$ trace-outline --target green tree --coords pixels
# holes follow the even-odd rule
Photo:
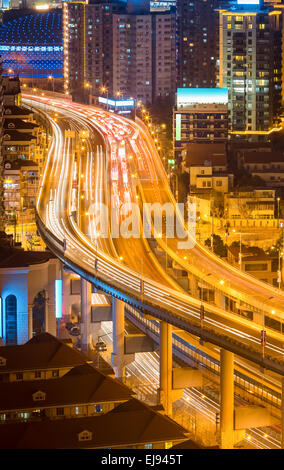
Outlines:
[[[214,253],[221,257],[226,257],[227,255],[227,247],[224,243],[222,239],[219,235],[214,234],[213,237],[213,249]],[[209,238],[205,241],[205,245],[209,247],[211,247],[211,238]]]

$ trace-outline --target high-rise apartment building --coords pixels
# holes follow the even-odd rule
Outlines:
[[[65,90],[73,94],[80,93],[84,90],[89,91],[94,95],[99,95],[105,89],[109,97],[119,95],[125,97],[132,97],[145,103],[151,103],[158,97],[174,97],[176,84],[175,51],[175,16],[172,12],[150,13],[149,2],[131,2],[127,3],[119,2],[98,2],[90,4],[75,2],[65,3],[63,16],[64,30],[64,53],[65,63],[64,74]]]
[[[218,14],[216,10],[219,2],[216,0],[177,0],[176,6],[177,24],[177,54],[178,76],[178,86],[183,88],[196,87],[204,88],[209,87],[215,87],[217,83],[218,47]]]
[[[220,86],[229,89],[229,113],[231,131],[261,132],[265,133],[275,126],[281,103],[282,73],[282,10],[262,5],[245,5],[234,2],[231,8],[220,11],[219,28]]]

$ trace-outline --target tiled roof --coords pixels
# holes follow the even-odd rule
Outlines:
[[[116,380],[112,379],[90,365],[84,364],[75,367],[61,378],[49,380],[36,380],[16,382],[10,382],[2,383],[0,389],[0,410],[24,410],[33,408],[35,405],[33,398],[33,394],[38,391],[45,393],[45,400],[37,402],[37,407],[40,408],[60,406],[111,402],[118,402],[130,399],[134,393],[128,388]],[[56,360],[63,357],[64,351],[60,350],[57,354]]]
[[[268,163],[283,162],[284,164],[284,157],[283,152],[267,152],[264,151],[260,152],[244,152],[243,157],[243,161],[248,164],[251,163]]]
[[[32,129],[40,127],[38,126],[40,125],[27,121],[29,122],[24,121],[24,120],[16,118],[13,119],[9,118],[4,118],[4,124],[3,122],[4,129],[10,129],[8,130],[15,129]],[[9,127],[12,123],[15,126],[13,127]]]
[[[78,351],[66,345],[59,340],[48,333],[41,333],[23,345],[13,345],[0,347],[0,357],[4,357],[6,360],[6,365],[0,367],[0,373],[18,371],[52,369],[67,367],[76,367],[74,366],[85,364],[88,360],[85,356]]]
[[[187,149],[186,166],[199,165],[203,165],[207,162],[211,162],[212,166],[219,166],[217,165],[225,166],[227,163],[226,148],[226,144],[217,144],[211,143],[205,144],[201,143],[193,144],[188,144]]]
[[[11,129],[4,129],[3,132],[3,143],[8,143],[16,141],[18,142],[25,141],[23,142],[34,140],[36,139],[36,137],[28,133],[18,132],[17,130]],[[6,138],[6,136],[9,136],[9,138]]]
[[[4,424],[0,426],[0,448],[6,449],[43,448],[49,449],[78,448],[95,448],[124,447],[139,444],[166,442],[180,442],[187,439],[186,430],[169,418],[154,411],[146,405],[133,398],[126,403],[114,408],[111,412],[97,416],[84,418],[64,419],[14,424]],[[83,430],[91,433],[91,440],[79,441],[78,436]]]
[[[9,106],[10,105],[6,105],[4,111],[4,117],[8,117],[12,115],[23,116],[29,116],[32,114],[34,114],[29,109],[13,105]]]
[[[11,252],[9,249],[7,252],[7,256],[1,256],[0,265],[0,269],[4,268],[27,267],[32,265],[45,263],[51,259],[55,258],[55,255],[48,251],[41,251],[43,252],[38,251],[32,252],[34,251],[27,251],[16,249]]]

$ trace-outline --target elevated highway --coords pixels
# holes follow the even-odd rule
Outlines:
[[[25,96],[26,102],[46,113],[53,129],[53,137],[41,183],[37,206],[37,225],[42,237],[53,252],[69,267],[103,291],[133,306],[144,313],[165,321],[200,338],[204,341],[217,345],[278,374],[284,375],[282,335],[272,330],[267,329],[267,344],[264,357],[260,341],[262,326],[218,307],[204,302],[205,318],[202,325],[200,321],[201,301],[182,291],[167,274],[162,272],[154,259],[149,265],[149,254],[146,241],[144,247],[145,264],[133,267],[132,263],[137,262],[136,245],[131,247],[132,262],[119,256],[123,248],[119,244],[123,244],[125,252],[129,251],[128,239],[115,244],[111,238],[102,240],[98,235],[90,232],[86,235],[80,230],[72,213],[72,183],[76,165],[74,143],[71,137],[66,137],[65,130],[82,128],[90,130],[90,137],[87,139],[90,151],[95,148],[96,160],[98,165],[98,146],[102,146],[99,154],[106,153],[108,163],[111,159],[111,153],[117,154],[121,140],[126,141],[126,153],[130,160],[126,167],[128,175],[136,168],[135,182],[130,185],[130,199],[134,197],[133,187],[140,187],[140,193],[135,194],[146,201],[174,202],[161,162],[155,152],[153,144],[143,125],[115,116],[100,109],[73,103],[68,100],[33,96]],[[168,253],[189,271],[196,269],[202,273],[205,266],[211,270],[213,287],[220,289],[220,277],[225,279],[224,284],[230,279],[232,288],[225,285],[226,291],[232,289],[252,303],[258,304],[256,308],[277,309],[278,316],[282,317],[283,303],[283,293],[231,267],[198,244],[191,250],[191,256],[197,261],[189,264],[184,254],[176,253],[174,241],[166,249],[173,251]],[[101,158],[100,181],[107,180],[107,168]],[[110,188],[105,187],[94,196],[94,200],[106,198]],[[152,189],[146,193],[143,186],[143,180],[152,181]],[[90,177],[86,188],[98,187]],[[55,120],[52,116],[55,112],[59,114],[59,118]],[[122,195],[122,190],[118,187],[119,194]],[[102,140],[98,141],[98,132]],[[151,269],[155,273],[150,276]],[[135,167],[131,167],[133,160]]]

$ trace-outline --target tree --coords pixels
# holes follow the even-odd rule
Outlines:
[[[227,247],[224,243],[222,239],[219,235],[214,234],[213,237],[213,249],[214,253],[221,257],[226,257],[227,255]],[[205,245],[209,247],[211,247],[211,238],[209,238],[205,241]]]
[[[252,176],[248,171],[243,168],[236,170],[234,176],[235,176],[234,181],[234,186],[237,188],[243,188],[247,189],[251,188],[266,187],[266,183],[263,179],[256,175]]]

